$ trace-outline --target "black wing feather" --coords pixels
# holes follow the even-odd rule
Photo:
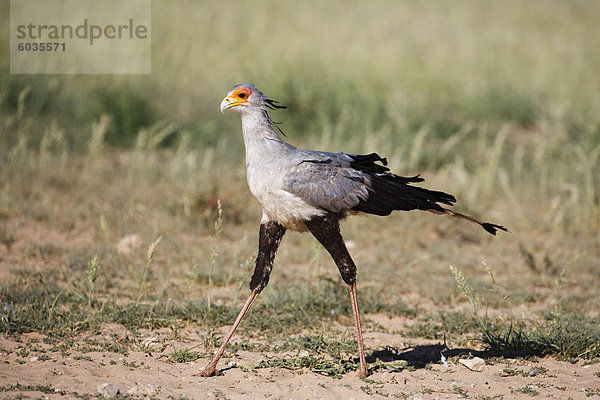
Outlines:
[[[366,155],[349,155],[353,160],[350,167],[368,173],[371,184],[368,199],[360,201],[358,205],[353,208],[354,210],[382,216],[388,215],[395,210],[409,211],[414,209],[429,211],[444,212],[443,208],[436,203],[451,205],[456,201],[455,196],[439,191],[435,191],[411,185],[409,184],[425,181],[418,175],[411,177],[403,177],[391,173],[387,167],[387,160],[374,153]]]

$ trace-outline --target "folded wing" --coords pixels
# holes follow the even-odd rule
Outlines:
[[[335,213],[353,210],[378,215],[388,215],[395,210],[402,210],[406,211],[415,209],[438,212],[445,212],[437,203],[451,205],[456,200],[452,195],[410,185],[424,180],[419,177],[403,177],[390,173],[385,159],[374,153],[367,155],[356,155],[340,153],[314,152],[304,151],[301,158],[286,176],[285,184],[288,191],[300,197],[309,203]]]

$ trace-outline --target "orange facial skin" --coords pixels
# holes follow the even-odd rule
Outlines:
[[[235,91],[234,92],[231,96],[232,97],[236,98],[237,101],[243,102],[247,102],[247,100],[253,92],[247,88],[240,88]]]
[[[243,104],[248,103],[248,98],[251,96],[252,92],[250,89],[244,87],[236,89],[231,95],[224,98],[221,104],[221,112],[223,112],[227,109],[238,106]]]

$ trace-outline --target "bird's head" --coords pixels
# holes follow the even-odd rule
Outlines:
[[[276,101],[272,100],[265,95],[252,84],[250,83],[244,83],[246,84],[237,85],[233,87],[222,101],[220,105],[220,109],[222,113],[228,109],[232,109],[241,113],[245,111],[258,110],[275,109],[286,108],[286,106],[278,105]]]

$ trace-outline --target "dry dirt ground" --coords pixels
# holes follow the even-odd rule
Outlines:
[[[16,399],[23,394],[32,398],[72,398],[97,395],[97,386],[107,383],[114,383],[122,394],[131,397],[210,399],[372,399],[395,398],[420,399],[521,399],[525,398],[560,399],[589,399],[600,398],[600,365],[573,364],[549,358],[531,360],[517,359],[488,359],[482,372],[473,372],[450,358],[447,368],[440,362],[432,363],[426,368],[406,368],[399,372],[376,372],[363,381],[350,372],[338,380],[305,370],[295,371],[278,368],[254,368],[270,354],[240,351],[220,364],[224,370],[221,376],[209,378],[195,376],[206,361],[202,359],[188,363],[172,363],[159,356],[169,352],[170,346],[190,348],[202,342],[201,332],[187,328],[179,341],[170,341],[167,347],[163,339],[169,332],[146,332],[141,339],[144,345],[157,350],[150,352],[131,351],[125,355],[102,352],[71,352],[67,357],[58,352],[50,352],[51,345],[44,344],[42,334],[26,334],[19,340],[0,338],[1,357],[3,366],[0,375],[0,383],[3,387],[19,384],[25,386],[50,385],[55,392],[28,390],[23,387],[1,393],[0,397]],[[417,340],[395,357],[411,363],[420,358],[434,358],[440,350],[439,342]],[[367,331],[366,338],[369,347],[392,345],[402,348],[410,341],[396,335]],[[110,341],[111,333],[126,334],[120,326],[107,326],[104,330],[105,339]],[[454,353],[450,350],[445,352],[449,357]],[[25,348],[28,354],[21,353]]]
[[[257,368],[258,364],[274,354],[260,352],[238,351],[229,358],[224,358],[219,365],[224,371],[220,377],[202,378],[195,375],[208,360],[202,359],[186,363],[175,363],[168,359],[174,348],[201,348],[207,331],[189,326],[175,333],[170,329],[136,332],[133,348],[123,354],[111,352],[83,351],[84,345],[91,340],[107,343],[133,334],[119,324],[105,325],[98,336],[79,336],[65,352],[44,341],[45,335],[30,333],[17,337],[0,336],[0,398],[14,399],[21,398],[97,398],[99,385],[111,383],[119,388],[121,398],[146,397],[164,399],[381,399],[385,398],[418,399],[525,399],[529,398],[558,399],[600,399],[600,363],[558,361],[553,358],[529,358],[491,357],[472,348],[471,355],[485,358],[486,364],[482,372],[471,371],[458,362],[458,354],[469,354],[469,349],[444,349],[447,365],[442,364],[441,342],[406,338],[390,332],[401,331],[405,320],[378,315],[365,315],[365,320],[370,321],[365,336],[370,362],[375,362],[374,350],[392,346],[401,351],[388,353],[383,358],[384,362],[404,361],[404,367],[395,372],[375,372],[367,379],[359,379],[354,372],[347,373],[340,380],[305,370],[294,371],[281,368]],[[15,241],[11,247],[3,246],[0,263],[0,283],[5,284],[18,263],[24,236],[33,242],[62,241],[65,248],[77,248],[94,239],[92,234],[69,235],[20,222],[21,231],[14,232]],[[343,325],[329,328],[340,332],[351,331],[351,320]],[[249,340],[239,334],[233,343]],[[220,327],[220,333],[224,334],[228,327]]]

